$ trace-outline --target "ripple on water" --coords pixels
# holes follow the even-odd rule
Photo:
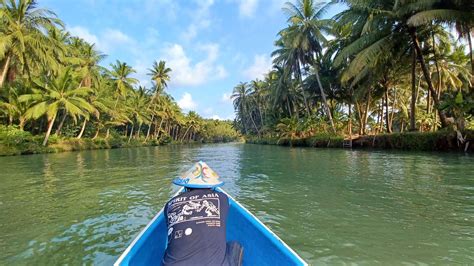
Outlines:
[[[472,157],[454,154],[355,151],[332,149],[293,149],[282,147],[234,144],[219,145],[174,146],[132,149],[124,149],[0,158],[0,183],[0,264],[111,264],[178,188],[171,185],[171,180],[194,161],[204,160],[218,172],[226,183],[224,188],[273,230],[311,264],[397,264],[472,264],[474,251],[474,173],[474,162]]]

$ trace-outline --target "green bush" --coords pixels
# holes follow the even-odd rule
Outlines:
[[[0,125],[0,143],[8,147],[17,146],[30,142],[32,140],[32,136],[29,132],[21,130],[16,126],[10,126]]]

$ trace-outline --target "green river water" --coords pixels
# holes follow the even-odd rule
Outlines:
[[[174,146],[92,151],[12,157],[0,157],[0,265],[111,264],[162,206],[177,188],[170,183],[173,177],[197,160],[204,160],[224,178],[226,190],[258,217],[311,264],[365,264],[474,264],[474,157],[469,155],[444,153],[421,153],[390,151],[354,151],[339,149],[293,148],[244,144],[220,144],[199,146]]]

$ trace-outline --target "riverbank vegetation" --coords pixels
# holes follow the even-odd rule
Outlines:
[[[426,131],[426,140],[435,135],[444,136],[454,136],[454,142],[464,149],[464,145],[472,139],[474,108],[472,37],[474,22],[474,3],[469,0],[429,0],[425,1],[405,0],[376,1],[372,0],[345,0],[326,2],[307,0],[297,0],[285,4],[284,11],[288,18],[288,26],[279,32],[272,55],[273,67],[263,80],[256,79],[250,82],[242,82],[235,86],[232,97],[237,116],[234,124],[250,142],[304,142],[321,135],[337,139],[354,139],[383,134],[383,136],[371,138],[380,141],[399,138],[422,139]],[[341,12],[328,19],[321,18],[335,4],[346,6]],[[385,143],[378,146],[398,146]],[[431,134],[439,131],[446,131],[439,134]],[[411,148],[417,145],[404,145]],[[427,141],[434,145],[438,142]]]
[[[51,11],[39,8],[35,0],[0,1],[0,154],[35,153],[49,151],[67,150],[162,144],[170,142],[211,142],[236,140],[238,136],[230,121],[221,121],[201,118],[196,112],[183,113],[175,101],[166,91],[172,70],[167,66],[165,61],[156,61],[150,68],[148,73],[153,84],[151,88],[140,86],[138,80],[133,77],[135,70],[125,62],[117,61],[106,67],[99,64],[106,57],[92,44],[67,32],[62,21]]]

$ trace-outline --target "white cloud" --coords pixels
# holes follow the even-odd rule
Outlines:
[[[215,44],[208,44],[199,46],[198,49],[206,53],[207,57],[193,64],[191,60],[187,55],[183,47],[178,44],[173,44],[162,50],[162,56],[166,61],[168,65],[172,70],[171,75],[171,84],[178,86],[193,86],[200,85],[210,80],[224,78],[227,74],[227,73],[222,65],[215,65],[219,52],[219,45]]]
[[[88,29],[80,26],[76,26],[68,28],[68,30],[71,34],[71,35],[79,37],[83,39],[89,43],[94,44],[98,47],[99,45],[99,40],[97,36],[91,33],[90,33]]]
[[[252,17],[255,13],[258,6],[258,0],[240,0],[239,3],[239,14],[244,17]]]
[[[71,35],[79,37],[92,44],[95,44],[98,50],[102,52],[109,53],[113,50],[117,48],[125,47],[135,54],[141,49],[138,48],[138,44],[135,40],[119,30],[115,29],[108,28],[106,29],[98,35],[93,34],[87,28],[80,26],[74,26],[67,29],[71,34]]]
[[[211,116],[211,119],[220,120],[222,120],[222,118],[218,115],[215,114]]]
[[[263,79],[265,74],[272,68],[272,58],[262,54],[263,55],[255,55],[253,64],[246,69],[243,73],[244,76],[249,79],[254,79],[256,78]]]
[[[182,99],[179,99],[177,103],[178,103],[179,107],[185,110],[189,110],[194,109],[197,107],[197,104],[193,101],[191,93],[185,92],[181,98]]]
[[[209,115],[213,113],[213,111],[214,111],[212,107],[210,107],[206,108],[203,112],[205,115]]]
[[[232,102],[231,96],[233,95],[230,93],[224,93],[221,98],[221,101],[225,103],[229,103]]]
[[[191,22],[187,28],[182,34],[181,36],[185,41],[189,41],[195,38],[201,29],[202,30],[208,28],[211,24],[210,14],[209,10],[214,3],[214,0],[196,0],[197,8],[193,9],[191,17]]]

